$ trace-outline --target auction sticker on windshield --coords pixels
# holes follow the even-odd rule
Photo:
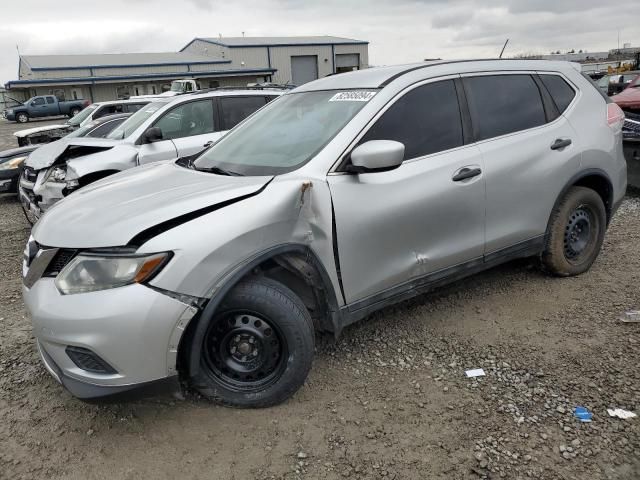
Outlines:
[[[372,91],[348,91],[337,93],[329,99],[330,102],[339,101],[349,101],[368,102],[378,92]]]

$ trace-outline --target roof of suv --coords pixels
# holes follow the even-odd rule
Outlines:
[[[104,106],[102,105],[123,104],[130,104],[149,103],[157,100],[151,96],[146,98],[136,99],[125,99],[106,101],[94,102],[93,105],[97,105]]]
[[[432,61],[409,64],[370,68],[356,71],[332,75],[309,83],[297,88],[295,92],[358,88],[381,88],[403,75],[420,70],[424,70],[424,78],[435,76],[467,72],[489,71],[498,70],[534,70],[538,69],[562,71],[573,68],[579,70],[580,67],[569,62],[537,60],[501,59],[490,59],[488,60],[466,60]]]

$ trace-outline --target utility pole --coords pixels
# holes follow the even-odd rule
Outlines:
[[[509,38],[507,38],[500,53],[499,58],[500,59],[501,59],[508,42],[509,42]]]

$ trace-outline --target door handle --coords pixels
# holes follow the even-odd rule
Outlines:
[[[564,148],[572,144],[572,140],[570,139],[556,139],[554,143],[550,146],[551,150],[556,150]]]
[[[456,174],[452,177],[452,181],[457,182],[465,180],[471,178],[475,177],[481,174],[482,172],[480,168],[468,168],[463,168]]]

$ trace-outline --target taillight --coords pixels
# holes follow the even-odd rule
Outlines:
[[[607,121],[609,126],[616,131],[621,130],[625,119],[625,115],[621,108],[615,103],[607,103]]]

